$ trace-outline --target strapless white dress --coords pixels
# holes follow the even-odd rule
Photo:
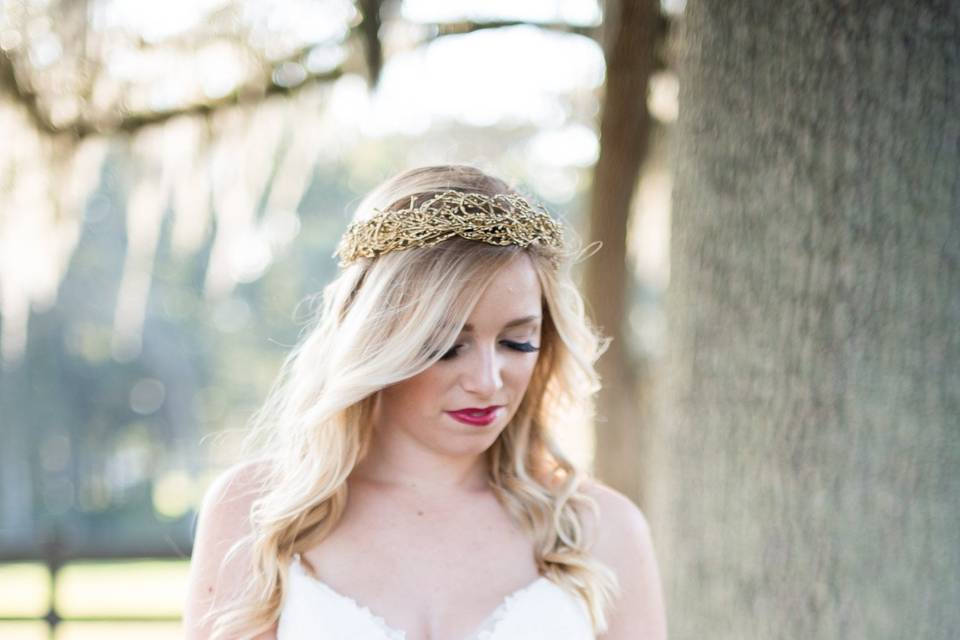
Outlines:
[[[278,626],[277,640],[407,640],[406,632],[391,628],[383,619],[352,599],[339,593],[306,571],[296,554],[290,566],[289,587],[284,595]],[[594,640],[588,609],[582,599],[567,591],[542,575],[530,584],[506,596],[502,602],[468,638],[439,638],[434,640]]]

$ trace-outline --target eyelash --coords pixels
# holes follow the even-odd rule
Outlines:
[[[514,350],[524,353],[531,353],[539,351],[539,347],[535,347],[529,342],[519,343],[508,341],[503,341],[503,344]],[[454,345],[449,351],[440,357],[440,361],[450,360],[456,355],[457,351],[462,345]]]

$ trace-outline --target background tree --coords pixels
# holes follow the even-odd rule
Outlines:
[[[607,73],[600,122],[600,152],[594,169],[589,209],[589,240],[603,244],[585,265],[583,281],[593,318],[606,335],[612,338],[611,346],[597,364],[604,385],[597,397],[598,417],[595,427],[595,471],[600,478],[640,502],[643,476],[640,461],[644,453],[643,439],[649,426],[649,363],[631,349],[627,319],[631,304],[630,293],[633,287],[627,254],[627,239],[633,200],[654,123],[647,106],[647,93],[651,77],[657,65],[657,46],[664,30],[658,2],[650,0],[609,0],[605,3],[604,46]]]
[[[887,638],[954,639],[960,631],[960,319],[960,7],[950,2],[815,2],[802,5],[738,0],[720,4],[690,3],[680,44],[681,113],[678,123],[670,314],[670,378],[657,437],[654,525],[665,569],[672,638]]]

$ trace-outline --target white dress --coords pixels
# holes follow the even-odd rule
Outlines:
[[[296,554],[290,566],[289,587],[284,595],[277,631],[277,640],[407,640],[406,632],[389,627],[383,619],[352,599],[339,593],[306,571]],[[594,640],[588,610],[583,600],[562,588],[542,575],[530,584],[506,596],[502,602],[468,638],[439,638],[435,640]]]

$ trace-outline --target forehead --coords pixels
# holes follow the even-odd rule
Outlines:
[[[528,316],[541,316],[541,300],[542,294],[539,280],[529,258],[525,254],[521,254],[502,268],[482,293],[477,303],[471,312],[464,330],[476,329],[481,330],[486,328],[499,329],[511,321]]]

